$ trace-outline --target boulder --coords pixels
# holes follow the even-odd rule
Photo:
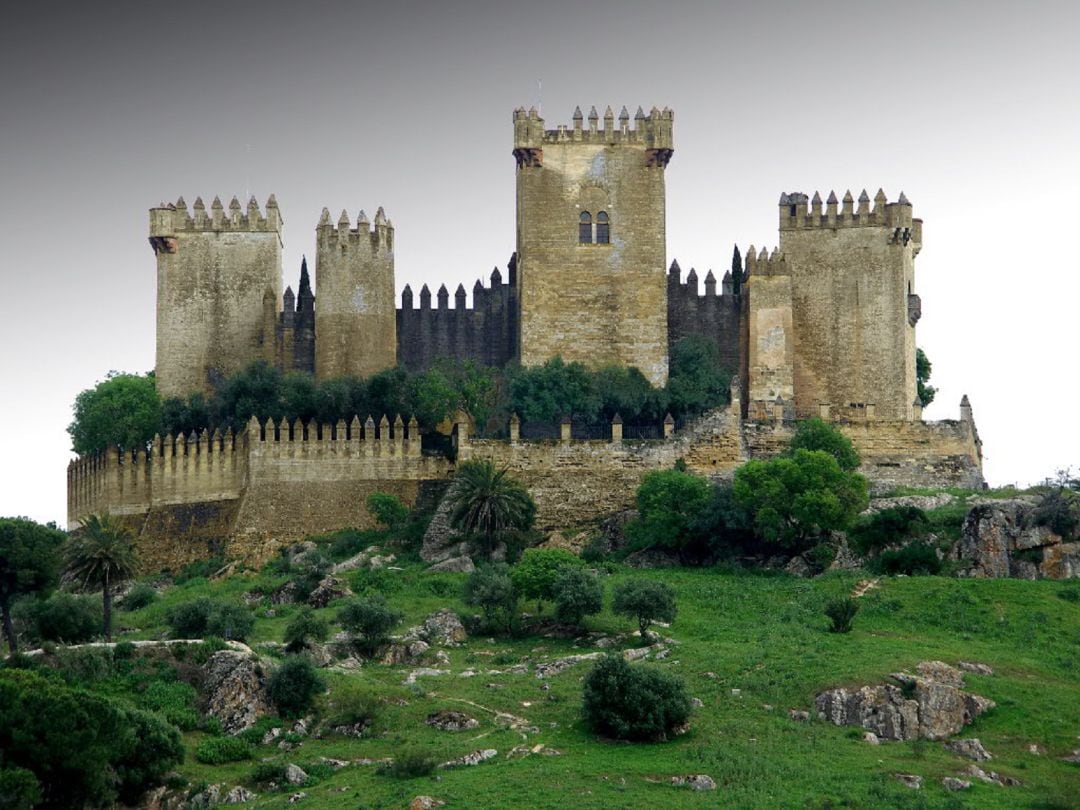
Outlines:
[[[468,549],[467,544],[460,533],[450,526],[450,515],[451,511],[448,499],[444,496],[436,510],[425,532],[420,553],[421,559],[429,563],[440,563],[449,559],[467,556]]]
[[[302,791],[293,794],[289,796],[288,803],[291,804],[298,803],[307,797],[307,793]]]
[[[427,616],[417,630],[417,637],[430,644],[440,646],[457,646],[467,639],[467,633],[457,614],[452,609],[444,608]]]
[[[809,565],[802,556],[795,556],[784,566],[783,570],[790,575],[801,578],[812,577],[812,571]]]
[[[233,650],[222,650],[213,654],[204,667],[205,676],[203,688],[207,714],[218,719],[224,731],[229,734],[236,734],[252,726],[261,717],[271,712],[272,708],[267,694],[264,674],[258,659],[254,655]]]
[[[454,732],[473,729],[479,727],[479,721],[462,712],[450,710],[439,710],[428,715],[425,721],[428,725],[440,730]]]
[[[451,573],[473,573],[476,569],[475,564],[469,556],[462,555],[445,559],[430,566],[426,571],[430,573],[438,573],[442,572]]]
[[[475,766],[487,760],[494,758],[498,753],[496,749],[480,749],[455,759],[442,763],[438,767],[443,769],[450,768],[468,766]]]
[[[957,499],[953,495],[946,493],[942,493],[934,495],[919,495],[892,497],[873,498],[868,507],[862,514],[867,515],[872,515],[887,508],[893,508],[903,506],[911,506],[925,511],[935,509],[952,503]]]
[[[624,561],[626,565],[634,568],[645,569],[675,567],[681,565],[678,556],[658,548],[650,548],[634,552],[627,556]]]
[[[325,608],[331,601],[353,595],[353,593],[342,579],[332,575],[328,575],[322,579],[308,597],[307,604],[315,608]]]
[[[905,786],[916,790],[921,789],[923,780],[921,776],[910,774],[897,773],[893,776]]]
[[[422,795],[414,798],[409,805],[409,810],[433,810],[437,808],[445,806],[445,801],[430,796]]]
[[[992,755],[984,748],[980,740],[976,738],[969,738],[967,739],[961,739],[946,743],[945,747],[950,751],[970,760],[977,761],[987,761],[992,759]]]
[[[994,673],[992,668],[987,664],[976,662],[970,662],[960,661],[957,665],[959,669],[969,672],[982,675],[993,675]]]
[[[370,560],[376,557],[380,551],[379,547],[375,546],[371,546],[366,549],[351,557],[341,562],[334,565],[332,569],[332,574],[338,574],[361,568],[369,567]]]
[[[1034,525],[1034,502],[1025,498],[976,503],[968,513],[963,523],[962,535],[949,552],[949,558],[959,563],[958,576],[981,578],[1062,579],[1080,577],[1080,543],[1065,541],[1047,527]]]
[[[382,658],[382,663],[388,665],[414,665],[418,663],[429,649],[429,645],[425,641],[417,639],[410,641],[392,643],[386,650]]]
[[[696,774],[692,775],[671,777],[672,786],[679,787],[685,787],[697,791],[712,791],[717,789],[717,784],[713,778],[704,774]]]
[[[286,767],[284,775],[285,780],[288,784],[297,786],[305,784],[308,779],[307,773],[297,765],[290,763]]]
[[[222,803],[227,805],[248,804],[258,797],[257,795],[242,786],[236,786],[223,796]]]
[[[298,588],[296,584],[292,579],[275,588],[268,596],[269,603],[277,605],[290,604],[298,602]]]
[[[952,792],[969,789],[972,783],[968,780],[964,780],[953,777],[946,777],[942,779],[942,784],[946,790]]]
[[[985,771],[975,764],[971,764],[967,770],[967,774],[980,780],[987,783],[996,784],[1000,786],[1018,786],[1022,784],[1018,779],[992,771]]]

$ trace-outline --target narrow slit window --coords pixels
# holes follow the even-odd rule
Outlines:
[[[609,217],[606,212],[601,211],[597,214],[596,221],[596,243],[601,244],[608,244],[610,241],[610,230]]]
[[[587,211],[583,211],[579,217],[579,244],[591,244],[593,240],[592,237],[592,218],[591,213]]]

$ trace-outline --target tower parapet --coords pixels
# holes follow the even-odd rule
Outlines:
[[[527,111],[521,106],[513,112],[515,150],[541,148],[546,144],[571,142],[584,143],[616,144],[631,143],[644,145],[647,149],[666,150],[670,153],[673,149],[673,111],[667,107],[661,110],[654,106],[647,116],[639,106],[631,127],[629,114],[626,107],[622,107],[616,126],[614,113],[609,105],[606,109],[602,124],[595,107],[591,108],[587,125],[579,107],[575,109],[571,125],[560,124],[554,129],[545,129],[545,122],[534,107]]]
[[[892,241],[905,245],[912,242],[916,255],[921,248],[922,238],[922,220],[912,217],[912,206],[902,191],[897,201],[889,203],[883,190],[878,190],[871,209],[869,196],[864,188],[860,195],[857,207],[850,190],[845,193],[842,203],[837,198],[835,191],[831,191],[823,204],[819,191],[810,198],[803,192],[782,193],[779,202],[779,228],[781,232],[790,230],[871,227],[883,227],[892,230]]]

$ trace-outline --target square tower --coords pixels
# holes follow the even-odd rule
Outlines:
[[[617,121],[608,107],[602,125],[594,107],[586,127],[580,108],[575,110],[572,126],[546,130],[536,110],[514,110],[514,154],[517,165],[516,196],[520,358],[524,365],[538,365],[557,355],[595,367],[610,364],[636,366],[655,386],[666,383],[668,372],[665,218],[665,170],[672,154],[673,111],[653,109],[647,117],[639,107],[632,127],[625,106]]]

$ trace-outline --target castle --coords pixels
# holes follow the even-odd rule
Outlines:
[[[892,203],[885,196],[783,193],[779,202],[779,245],[770,252],[752,249],[717,281],[711,270],[700,284],[695,269],[684,278],[676,261],[666,268],[665,174],[674,151],[672,110],[583,116],[577,108],[570,124],[549,130],[535,109],[513,111],[517,247],[504,278],[498,269],[472,289],[472,307],[459,283],[451,308],[448,287],[420,289],[418,307],[409,284],[395,302],[394,227],[380,207],[371,223],[362,211],[355,225],[344,211],[335,224],[326,208],[316,226],[314,292],[304,260],[297,292],[281,289],[282,214],[273,195],[265,205],[195,201],[190,213],[183,199],[150,209],[150,242],[157,259],[157,383],[162,396],[187,396],[259,359],[324,379],[371,374],[397,365],[418,371],[447,356],[491,365],[538,364],[556,356],[594,366],[612,363],[638,367],[655,386],[667,381],[670,346],[693,333],[714,341],[722,364],[733,373],[732,405],[654,446],[627,445],[614,425],[610,442],[574,442],[567,425],[558,443],[522,443],[518,426],[510,425],[510,442],[470,438],[467,423],[456,425],[457,458],[490,457],[516,470],[537,494],[542,523],[582,522],[625,504],[643,470],[682,459],[697,471],[715,475],[782,446],[795,420],[816,415],[839,424],[864,455],[864,472],[877,484],[981,486],[981,447],[966,397],[958,421],[924,423],[916,394],[915,329],[922,307],[914,286],[914,261],[922,244],[922,225],[903,193]],[[150,449],[118,450],[74,462],[69,470],[69,522],[103,507],[138,519],[143,535],[239,540],[304,532],[364,524],[362,489],[398,491],[408,503],[420,497],[424,484],[452,476],[453,461],[421,455],[416,424],[393,414],[335,425],[252,424],[239,436],[159,437]],[[577,491],[546,492],[561,469],[591,470],[598,484],[576,477]],[[617,497],[600,490],[622,485]]]

